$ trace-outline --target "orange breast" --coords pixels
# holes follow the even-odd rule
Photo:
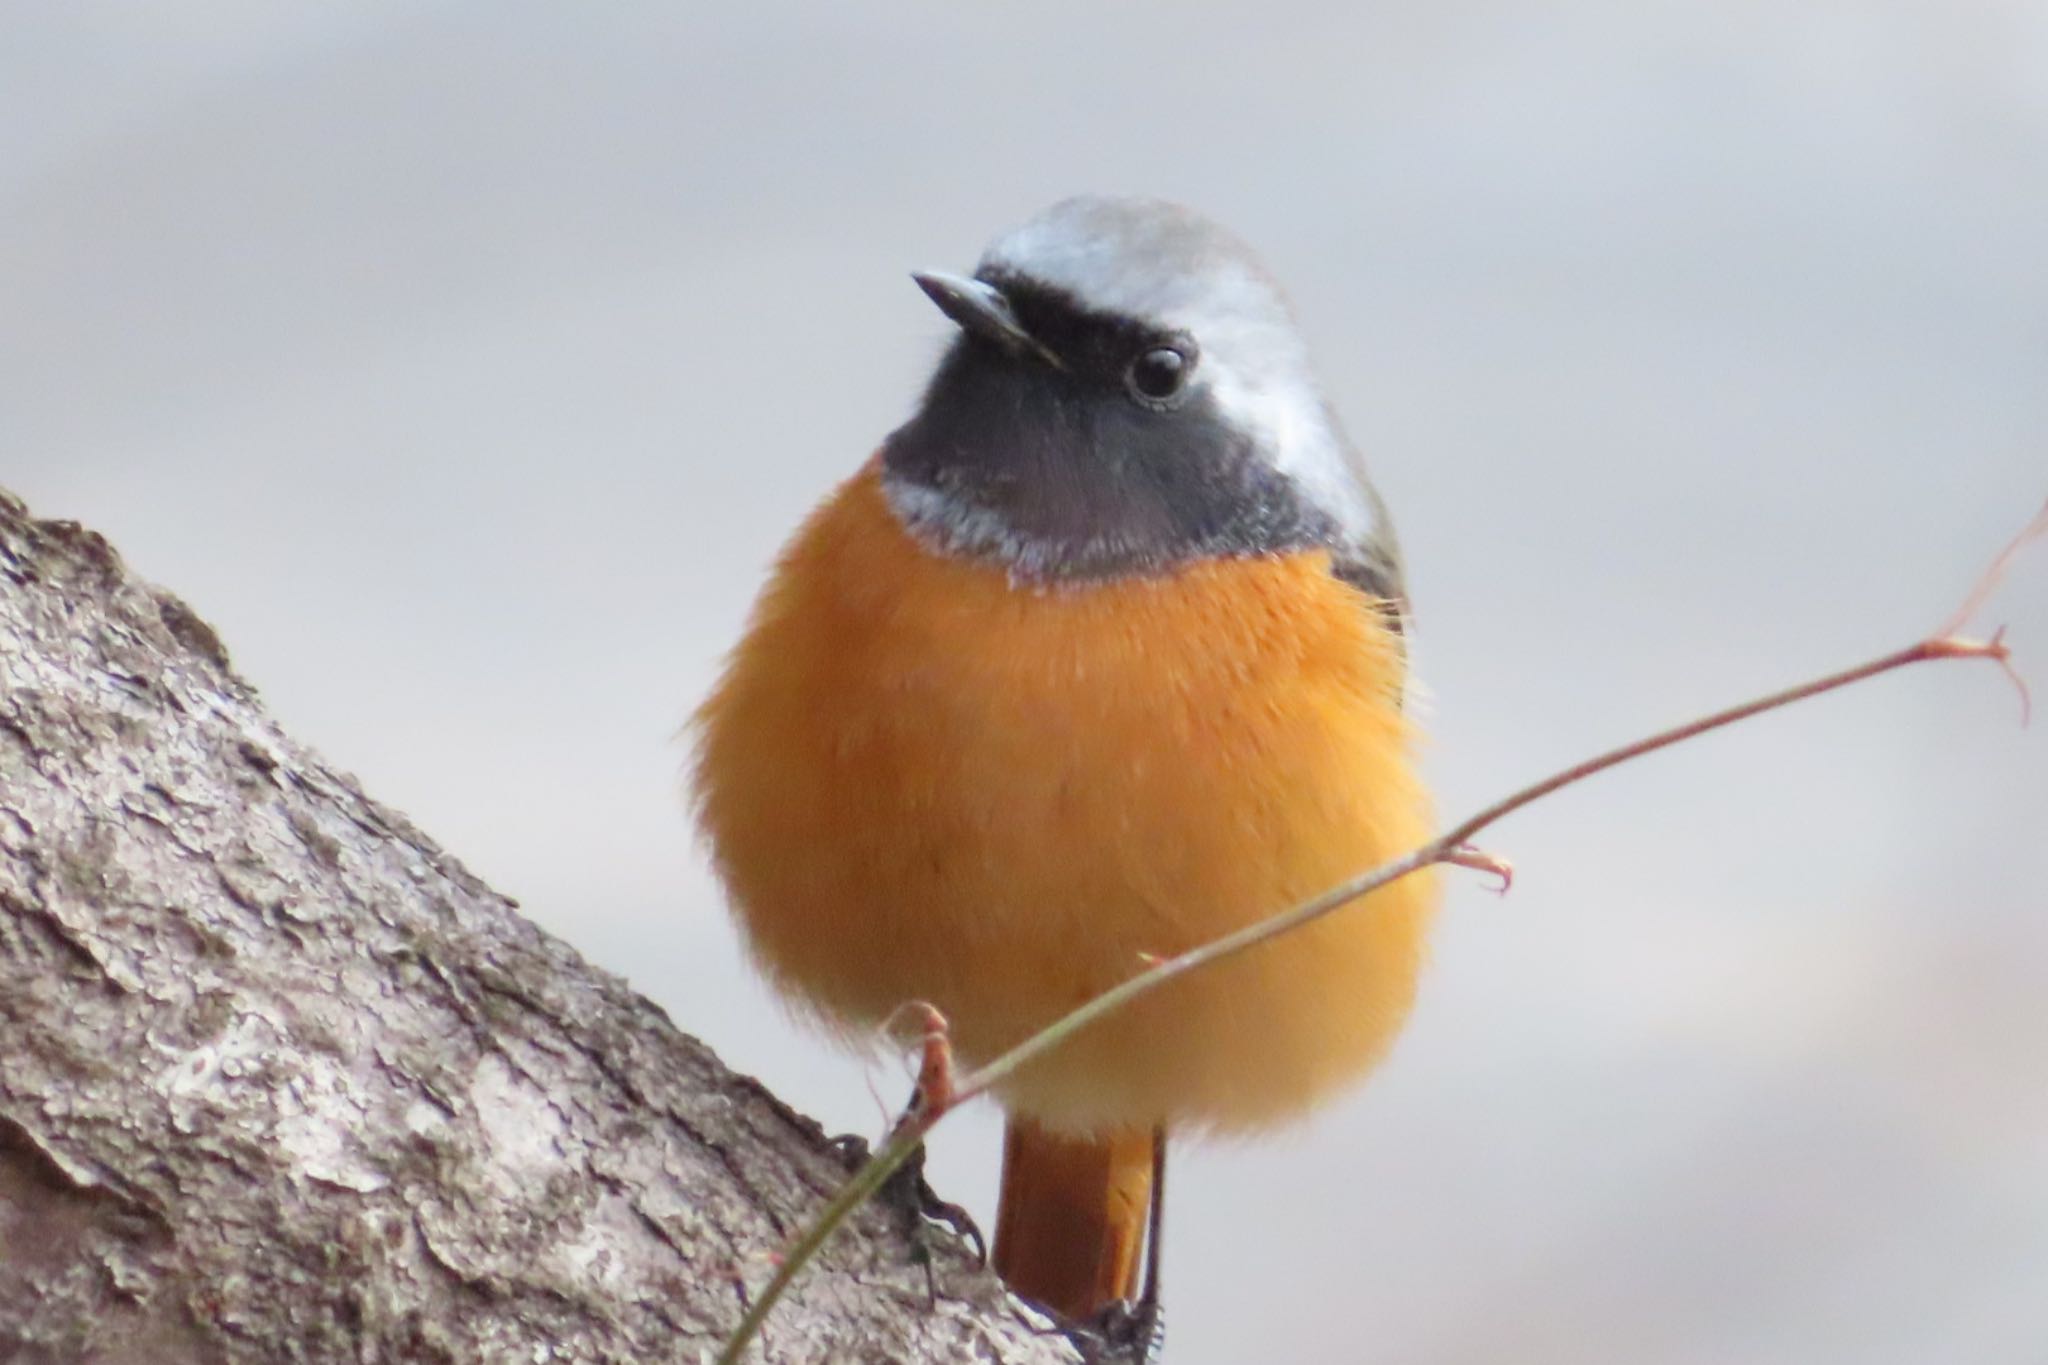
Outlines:
[[[696,789],[702,821],[754,956],[782,988],[839,1027],[872,1027],[909,999],[930,1000],[950,1018],[960,1053],[982,1061],[1144,965],[1271,914],[1423,842],[1430,830],[1425,798],[1411,770],[1399,643],[1320,553],[1205,562],[1163,578],[1044,590],[1012,587],[1002,570],[935,554],[909,539],[887,507],[873,462],[821,506],[787,550],[719,687],[701,711]],[[1427,873],[1405,879],[1299,933],[1173,984],[1087,1031],[1018,1076],[1002,1096],[1012,1109],[1071,1132],[1157,1123],[1240,1132],[1293,1116],[1380,1056],[1408,1013],[1436,888]]]

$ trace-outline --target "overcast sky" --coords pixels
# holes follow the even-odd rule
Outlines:
[[[968,265],[993,233],[1077,189],[1165,193],[1236,226],[1292,287],[1330,388],[1392,504],[1410,558],[1434,737],[1427,761],[1447,814],[1660,724],[1902,644],[1944,617],[1985,558],[2048,496],[2048,10],[2026,3],[1663,3],[783,5],[32,0],[0,10],[0,478],[41,513],[85,520],[212,622],[285,723],[690,1030],[834,1128],[875,1132],[906,1089],[900,1069],[853,1062],[790,1025],[747,973],[677,798],[677,730],[734,637],[768,557],[805,510],[903,418],[947,330],[905,272]],[[1888,1364],[2040,1361],[2048,1327],[2048,744],[1990,670],[1955,665],[1887,679],[1604,777],[1510,821],[1489,838],[1521,871],[1506,902],[1459,878],[1412,1031],[1374,1081],[1278,1141],[1191,1153],[1177,1167],[1167,1268],[1174,1361]],[[2022,564],[1992,610],[2048,694],[2048,551]],[[988,1212],[997,1121],[979,1112],[938,1138],[940,1186]]]

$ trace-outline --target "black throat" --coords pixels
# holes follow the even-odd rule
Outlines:
[[[1128,320],[1088,314],[1054,291],[1006,280],[1002,286],[1031,334],[1061,357],[1062,369],[966,334],[957,339],[936,370],[917,416],[886,439],[882,456],[892,500],[915,534],[944,551],[999,562],[1020,581],[1088,580],[1165,573],[1192,560],[1340,546],[1338,527],[1226,421],[1198,380],[1183,402],[1164,411],[1142,405],[1125,390],[1123,374],[1131,356],[1158,338]]]

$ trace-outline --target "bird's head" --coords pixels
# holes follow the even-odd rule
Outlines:
[[[1196,559],[1323,547],[1389,577],[1381,595],[1398,598],[1398,569],[1384,515],[1315,377],[1305,345],[1283,292],[1245,242],[1181,205],[1151,199],[1081,197],[1060,202],[990,244],[970,276],[921,271],[913,278],[960,330],[929,383],[918,413],[884,445],[887,486],[896,511],[917,536],[943,551],[996,561],[1023,582],[1066,582],[1163,573]]]

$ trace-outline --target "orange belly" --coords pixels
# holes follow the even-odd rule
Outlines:
[[[1160,578],[1051,589],[1013,588],[1002,569],[938,555],[910,539],[890,512],[873,462],[820,507],[785,553],[718,688],[700,713],[696,789],[701,818],[754,957],[785,991],[843,1030],[868,1029],[914,998],[945,1012],[962,1056],[983,1061],[1145,965],[1271,914],[1423,842],[1431,824],[1399,705],[1404,669],[1399,643],[1361,596],[1331,575],[1324,553],[1208,561]],[[1150,1125],[1244,1132],[1291,1117],[1368,1067],[1388,1046],[1411,1006],[1436,884],[1423,872],[1250,954],[1175,982],[1071,1040],[1003,1088],[1009,1108],[1067,1132]]]

